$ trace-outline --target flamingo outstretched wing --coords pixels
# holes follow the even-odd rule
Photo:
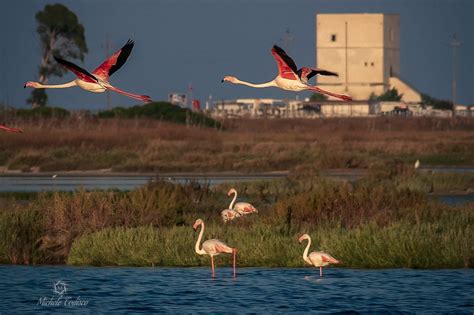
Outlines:
[[[298,78],[297,73],[296,75],[297,69],[297,67],[295,63],[292,59],[293,58],[289,57],[283,49],[275,45],[274,45],[271,51],[277,63],[279,71],[279,75],[283,78],[293,80],[297,80]]]
[[[301,67],[297,72],[297,75],[303,80],[307,81],[316,75],[331,76],[338,76],[338,73],[333,72],[321,69],[305,67]]]
[[[98,81],[96,77],[88,72],[88,71],[78,66],[71,62],[65,60],[54,55],[54,59],[59,63],[75,74],[78,78],[84,81],[91,83],[98,83]]]
[[[124,65],[128,58],[134,46],[134,40],[129,39],[125,45],[106,60],[98,67],[93,71],[93,74],[99,77],[104,81],[108,81],[110,76],[118,70]]]

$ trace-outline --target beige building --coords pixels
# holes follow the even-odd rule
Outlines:
[[[421,101],[421,94],[411,86],[400,79],[400,18],[398,14],[316,14],[316,34],[317,52],[316,65],[320,68],[338,72],[340,77],[318,77],[318,85],[332,91],[350,95],[356,100],[367,100],[373,92],[378,96],[394,86],[403,96],[403,101],[416,103]]]

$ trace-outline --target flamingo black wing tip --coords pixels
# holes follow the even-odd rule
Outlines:
[[[53,54],[53,59],[57,62],[61,64],[65,64],[66,60],[65,60],[58,56],[54,55]]]
[[[129,38],[125,46],[132,46],[133,47],[135,42],[133,42],[135,41]]]

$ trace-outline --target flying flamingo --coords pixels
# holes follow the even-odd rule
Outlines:
[[[221,212],[221,216],[224,222],[225,223],[241,216],[241,214],[235,210],[231,209],[226,209]]]
[[[209,255],[211,258],[212,273],[212,277],[215,278],[214,256],[216,256],[222,253],[233,253],[233,277],[236,277],[236,256],[237,250],[236,248],[232,248],[227,245],[223,242],[217,239],[211,239],[206,241],[202,243],[202,247],[200,250],[200,244],[204,231],[205,226],[202,219],[197,219],[192,227],[196,231],[200,224],[202,227],[195,245],[195,252],[200,255]]]
[[[0,125],[0,130],[2,130],[6,132],[22,133],[24,132],[20,129],[18,128],[3,126],[5,125]]]
[[[66,88],[78,86],[85,90],[96,93],[101,93],[107,90],[113,91],[134,99],[140,100],[146,103],[151,102],[151,97],[144,95],[140,95],[126,92],[113,86],[109,83],[109,77],[123,66],[130,54],[134,45],[133,41],[129,39],[125,45],[121,49],[116,52],[91,73],[72,63],[55,56],[53,57],[56,61],[75,74],[77,78],[74,80],[63,84],[55,85],[44,85],[38,82],[27,81],[24,87],[41,88]]]
[[[275,45],[274,45],[271,51],[277,63],[279,72],[275,79],[266,83],[256,84],[242,81],[233,76],[225,76],[222,82],[226,81],[231,83],[244,85],[256,88],[275,87],[285,90],[293,91],[297,92],[305,90],[310,90],[320,94],[324,94],[347,101],[353,100],[350,96],[343,95],[330,92],[309,84],[308,80],[316,75],[334,76],[338,76],[337,73],[319,69],[303,67],[298,70],[296,65],[292,58],[287,55],[283,49]]]
[[[258,213],[258,211],[254,206],[249,203],[243,202],[239,202],[235,203],[235,202],[237,198],[237,191],[233,188],[232,188],[228,191],[227,195],[230,196],[234,193],[234,196],[228,208],[237,211],[240,215],[244,215],[248,214],[253,213],[253,212]]]
[[[309,235],[307,234],[303,234],[299,239],[300,244],[303,240],[308,240],[308,243],[304,251],[303,256],[304,261],[311,265],[313,265],[320,268],[320,277],[324,276],[323,275],[322,267],[331,264],[336,264],[340,263],[340,262],[330,255],[324,252],[319,252],[315,251],[311,252],[308,256],[308,252],[311,245],[311,239]]]

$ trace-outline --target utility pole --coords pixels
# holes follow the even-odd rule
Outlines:
[[[191,81],[188,86],[188,98],[186,106],[191,109],[193,109],[193,86]]]
[[[455,115],[456,97],[456,87],[457,87],[456,83],[457,53],[457,49],[461,44],[461,43],[457,38],[456,34],[453,34],[453,37],[450,43],[451,46],[453,50],[453,58],[452,63],[453,61],[452,70],[452,103],[453,109],[452,107],[453,116]]]
[[[294,37],[291,33],[290,29],[288,27],[285,32],[281,38],[280,39],[281,43],[282,41],[282,45],[288,53],[290,52],[292,43],[294,41]]]
[[[345,90],[347,93],[348,89],[348,23],[346,20],[345,25]]]

